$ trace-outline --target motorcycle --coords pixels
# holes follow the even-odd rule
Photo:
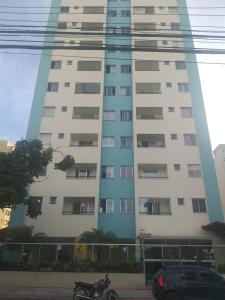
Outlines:
[[[108,277],[108,273],[106,273],[105,278],[106,279],[102,279],[97,282],[93,284],[91,284],[84,282],[75,282],[75,286],[73,290],[73,300],[86,300],[84,299],[94,300],[104,295],[106,300],[119,300],[119,297],[115,290],[111,289],[108,290],[109,287],[111,282],[110,281]]]

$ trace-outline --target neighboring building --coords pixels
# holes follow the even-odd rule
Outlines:
[[[189,36],[185,38],[181,29],[190,30],[185,0],[145,0],[141,2],[137,0],[90,0],[84,1],[63,0],[55,1],[51,11],[49,23],[53,26],[58,24],[58,35],[46,40],[46,45],[52,45],[53,39],[59,47],[74,47],[79,49],[73,50],[59,49],[43,53],[40,66],[27,135],[27,139],[40,138],[45,145],[49,145],[63,153],[73,155],[76,161],[76,166],[66,174],[54,169],[54,164],[62,159],[62,153],[54,153],[54,163],[47,168],[48,179],[30,186],[30,194],[35,202],[42,207],[42,214],[35,220],[25,217],[23,209],[18,210],[13,223],[34,226],[34,233],[43,232],[52,237],[77,237],[83,232],[92,228],[100,228],[106,231],[112,230],[119,238],[135,240],[141,236],[160,239],[159,243],[163,243],[167,240],[173,238],[173,243],[191,243],[195,240],[200,244],[212,237],[201,227],[211,222],[224,220],[216,178],[197,66],[192,62],[197,60],[194,54],[185,54],[182,49],[194,46]],[[66,30],[70,35],[62,34]]]
[[[0,209],[0,229],[2,229],[6,227],[8,227],[9,222],[10,218],[11,209],[7,208],[3,209]],[[3,152],[8,153],[13,151],[14,147],[14,146],[11,142],[3,140],[0,140],[0,153]]]
[[[220,144],[214,151],[214,156],[216,171],[218,184],[219,186],[220,195],[223,208],[224,216],[225,214],[225,146],[224,144]]]

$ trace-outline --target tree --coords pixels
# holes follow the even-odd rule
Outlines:
[[[16,143],[14,151],[10,153],[0,153],[0,208],[13,208],[21,204],[28,205],[28,215],[33,218],[35,218],[41,213],[40,209],[35,209],[37,208],[28,196],[28,186],[35,182],[35,178],[37,179],[45,170],[47,166],[52,160],[53,156],[53,152],[57,152],[51,147],[44,148],[41,141],[37,140],[28,141],[26,140],[21,140]],[[75,162],[73,157],[69,155],[66,155],[61,162],[58,163],[57,168],[60,170],[65,171],[74,166]]]

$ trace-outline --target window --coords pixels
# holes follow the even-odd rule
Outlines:
[[[121,33],[124,34],[129,34],[130,32],[130,27],[123,26],[119,29],[121,29]]]
[[[67,112],[67,107],[66,106],[62,106],[61,109],[62,112]]]
[[[42,197],[30,197],[28,205],[28,211],[34,211],[38,214],[41,214],[42,203],[43,199]]]
[[[168,82],[166,84],[167,89],[168,88],[172,88],[172,83]]]
[[[180,164],[174,164],[174,170],[176,171],[180,171]]]
[[[199,164],[189,164],[187,165],[188,167],[188,176],[191,177],[202,177],[201,165]]]
[[[159,63],[158,61],[150,60],[139,60],[135,61],[135,70],[138,71],[159,71]]]
[[[121,17],[130,17],[130,10],[121,10]]]
[[[197,141],[196,136],[195,134],[184,134],[184,142],[186,146],[195,146],[197,145]]]
[[[135,47],[138,47],[136,48],[140,47],[153,48],[157,48],[157,40],[135,40]]]
[[[49,82],[48,84],[47,91],[50,92],[58,92],[59,84],[58,82]]]
[[[168,9],[169,13],[172,14],[178,14],[178,7],[176,6],[169,6]]]
[[[133,213],[134,211],[134,199],[129,199],[124,198],[120,199],[120,212],[123,213]]]
[[[116,65],[106,65],[105,68],[105,72],[107,73],[111,73],[112,74],[116,73]]]
[[[64,87],[70,87],[70,82],[65,82],[64,85]]]
[[[102,62],[100,61],[78,61],[77,70],[80,71],[101,71],[101,66]]]
[[[186,281],[192,281],[196,282],[198,281],[198,277],[196,271],[189,270],[185,270],[181,272],[181,278],[182,278]]]
[[[132,87],[130,86],[124,86],[120,87],[120,92],[121,96],[131,96],[132,94]]]
[[[132,119],[132,111],[128,110],[122,110],[124,111],[120,111],[121,122],[122,121],[131,121]]]
[[[58,139],[64,139],[64,133],[58,133]]]
[[[54,196],[54,197],[51,196],[49,200],[49,204],[56,204],[57,202],[57,197]]]
[[[69,9],[71,9],[67,6],[62,6],[60,10],[61,13],[69,13]]]
[[[176,61],[175,64],[177,70],[182,70],[186,69],[186,62],[184,61]]]
[[[114,209],[114,199],[100,199],[100,213],[113,213]]]
[[[171,30],[178,31],[180,30],[180,24],[178,23],[171,23]]]
[[[170,61],[164,61],[164,65],[170,65]]]
[[[193,116],[193,114],[192,107],[181,107],[181,117],[184,118],[192,118]]]
[[[155,8],[152,6],[135,6],[133,9],[133,14],[136,15],[146,15],[155,14]]]
[[[101,177],[104,178],[114,178],[114,167],[112,166],[102,166],[101,171]]]
[[[161,84],[159,83],[136,83],[136,94],[160,94],[161,92]]]
[[[67,29],[67,22],[59,22],[58,25],[58,29]]]
[[[132,148],[133,146],[133,138],[130,136],[122,136],[121,139],[121,148]]]
[[[177,134],[171,134],[171,140],[177,140]]]
[[[134,31],[151,31],[156,30],[156,23],[134,23]]]
[[[129,179],[133,178],[133,167],[131,166],[121,166],[120,169],[120,178],[123,179]]]
[[[184,205],[184,198],[177,198],[177,201],[178,205]]]
[[[107,13],[108,16],[111,17],[116,17],[117,15],[117,11],[115,10],[108,10]]]
[[[73,63],[73,61],[69,60],[67,61],[67,65],[72,65]]]
[[[103,23],[93,22],[82,22],[81,25],[81,31],[103,31]],[[97,43],[96,41],[95,44]]]
[[[61,69],[62,61],[51,61],[51,69]]]
[[[83,13],[86,14],[104,14],[104,6],[84,6],[83,9]]]
[[[56,107],[50,106],[46,106],[43,108],[43,112],[42,116],[45,117],[54,117],[55,115],[55,111]]]
[[[189,92],[189,84],[187,83],[178,83],[178,90],[180,93],[184,93]]]
[[[115,86],[109,86],[105,87],[105,96],[115,96],[116,89]]]
[[[75,93],[80,94],[100,94],[100,83],[76,83],[75,88]]]
[[[52,134],[50,133],[40,133],[39,136],[39,138],[43,145],[49,145],[51,144],[51,140]]]
[[[132,66],[130,65],[122,65],[120,66],[121,68],[121,73],[131,73],[132,71]]]
[[[167,215],[171,214],[170,201],[170,199],[166,198],[139,198],[139,208],[140,214],[155,215]]]
[[[168,107],[168,112],[174,112],[175,110],[175,108],[173,107]]]
[[[206,213],[207,211],[206,206],[205,199],[201,198],[192,198],[192,202],[193,212],[196,213]]]
[[[102,45],[102,41],[92,40],[81,40],[80,42],[80,46],[86,47],[86,48],[90,47],[92,48],[94,47],[98,47]]]
[[[115,119],[115,111],[114,110],[110,110],[106,111],[106,109],[103,113],[103,120],[106,121],[114,121]]]
[[[202,281],[204,282],[208,282],[210,285],[213,284],[218,284],[223,285],[224,281],[223,277],[213,272],[201,271],[199,273]]]
[[[102,147],[114,147],[115,145],[115,137],[111,136],[104,136],[102,139]]]

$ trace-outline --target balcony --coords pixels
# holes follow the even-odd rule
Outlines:
[[[94,214],[95,198],[91,197],[66,197],[64,198],[63,209],[62,214],[67,215],[92,215]]]
[[[74,107],[73,110],[73,114],[72,118],[75,119],[93,119],[99,119],[99,108],[97,107]]]
[[[138,178],[141,179],[150,179],[154,178],[159,179],[164,179],[168,178],[167,164],[138,164]]]
[[[136,119],[139,120],[159,120],[163,119],[163,109],[160,107],[137,107],[136,110]]]
[[[139,198],[139,210],[140,214],[145,215],[171,215],[170,199],[168,198]]]
[[[77,147],[97,147],[98,145],[98,134],[71,134],[70,145],[70,146]]]
[[[68,170],[67,170],[66,174],[66,178],[79,179],[83,180],[86,179],[95,179],[96,177],[97,164],[93,164],[89,163],[90,164],[80,163],[76,163],[74,167]]]
[[[160,148],[165,147],[165,135],[161,134],[138,134],[137,137],[137,147],[140,148]]]

